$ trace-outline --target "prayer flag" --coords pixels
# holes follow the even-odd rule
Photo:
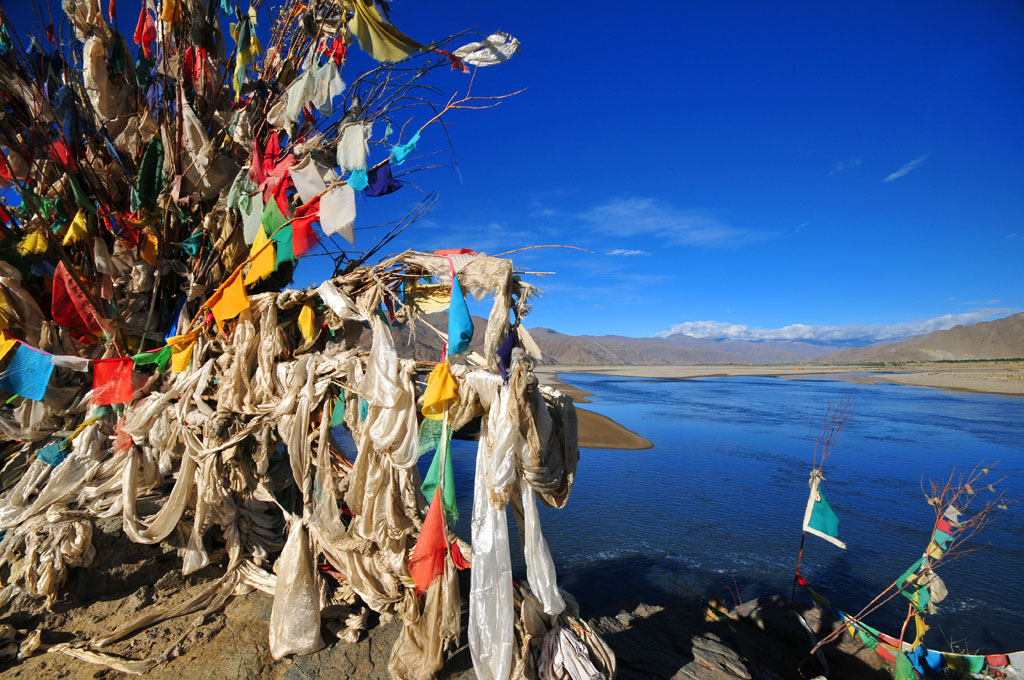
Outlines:
[[[171,364],[171,372],[178,373],[185,371],[191,358],[195,343],[199,333],[198,328],[185,334],[168,338],[167,343],[172,347]]]
[[[62,245],[67,245],[82,241],[87,235],[87,224],[85,211],[80,208],[75,217],[70,224],[66,233],[62,241]]]
[[[0,377],[0,389],[34,401],[39,401],[43,399],[50,376],[53,370],[53,364],[50,355],[30,347],[24,344],[20,344],[5,371]]]
[[[93,365],[94,378],[93,385],[93,403],[99,406],[126,403],[132,400],[132,375],[133,363],[131,359],[126,357],[96,360]]]
[[[320,210],[320,197],[316,195],[313,199],[295,210],[295,216],[292,222],[293,244],[293,255],[298,256],[303,255],[317,245],[318,240],[312,228],[312,223],[319,220]]]
[[[330,188],[321,198],[320,207],[320,222],[325,233],[329,235],[338,233],[350,243],[354,243],[354,237],[353,224],[356,217],[355,195],[351,187],[346,184]]]
[[[820,476],[813,473],[810,482],[811,488],[810,495],[806,506],[803,527],[804,531],[811,533],[824,539],[845,550],[846,545],[838,539],[838,517],[832,509],[820,488]]]
[[[394,179],[391,171],[390,160],[387,160],[378,167],[370,169],[367,174],[368,185],[364,193],[369,197],[376,197],[389,194],[401,188],[401,183]]]
[[[18,345],[18,340],[5,328],[0,331],[0,361],[14,348]]]
[[[306,343],[312,342],[315,334],[315,315],[312,306],[307,302],[301,309],[298,319],[298,327]]]
[[[156,364],[158,372],[162,373],[166,372],[174,349],[168,345],[157,351],[147,352],[137,354],[132,357],[132,361],[137,365],[143,365]]]
[[[59,465],[66,457],[71,447],[71,442],[67,439],[54,442],[44,447],[40,448],[37,452],[37,459],[53,467]]]
[[[436,366],[428,376],[427,386],[424,392],[422,412],[425,418],[436,421],[442,420],[446,410],[457,402],[458,396],[458,387],[451,373],[448,361],[444,361]]]
[[[440,488],[437,488],[423,525],[409,564],[409,572],[414,582],[416,594],[423,594],[434,580],[444,572],[444,563],[448,545],[445,534],[444,516]]]
[[[448,340],[449,344],[448,351],[449,355],[457,355],[468,351],[473,336],[474,328],[462,288],[457,276],[453,275],[451,299],[448,318]]]
[[[450,452],[451,430],[442,424],[438,445],[436,447],[434,456],[424,479],[421,489],[425,497],[433,497],[438,489],[439,483],[442,490],[442,503],[445,514],[449,521],[454,522],[458,520],[458,513],[454,485],[453,469]],[[444,471],[440,470],[442,457],[443,459]],[[440,482],[443,474],[443,483]],[[428,422],[435,421],[425,421],[424,425]]]
[[[206,306],[209,307],[221,331],[224,329],[224,322],[234,318],[249,307],[249,301],[246,294],[240,270],[236,270],[206,302]]]
[[[251,285],[269,276],[276,268],[276,260],[273,246],[265,231],[260,227],[251,250],[250,255],[253,259],[243,281],[245,285]]]

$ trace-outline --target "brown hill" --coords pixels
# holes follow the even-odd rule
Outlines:
[[[845,350],[816,358],[815,363],[890,362],[993,359],[1007,359],[1024,357],[1024,312],[1001,318],[1001,319],[964,326],[959,325],[947,330],[937,331],[903,341]]]

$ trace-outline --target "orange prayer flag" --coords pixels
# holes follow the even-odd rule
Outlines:
[[[152,266],[157,266],[158,248],[159,242],[157,238],[154,234],[147,232],[144,237],[142,245],[142,259]]]
[[[410,561],[409,570],[415,585],[416,594],[423,594],[433,581],[444,573],[444,563],[448,545],[445,534],[444,516],[440,485],[438,486],[424,522]]]
[[[240,269],[236,270],[206,302],[205,306],[209,307],[222,332],[224,322],[234,318],[243,311],[249,308],[249,301],[245,291]]]
[[[98,405],[106,405],[126,403],[132,400],[132,377],[133,363],[130,358],[111,358],[93,361],[94,380],[93,385],[93,404]]]
[[[250,264],[244,279],[244,285],[250,285],[270,275],[275,270],[276,258],[273,245],[266,245],[272,242],[261,225],[252,246],[250,256],[253,260]]]

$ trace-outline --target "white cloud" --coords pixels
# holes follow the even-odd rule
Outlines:
[[[854,324],[838,326],[795,324],[775,329],[751,328],[745,325],[711,321],[699,321],[676,324],[669,329],[655,334],[662,337],[679,334],[700,338],[748,340],[799,340],[830,343],[856,340],[871,342],[896,340],[950,328],[956,325],[970,324],[1015,311],[1002,308],[987,308],[956,314],[949,314],[937,317],[894,324]]]
[[[676,244],[695,246],[713,247],[732,246],[764,238],[763,234],[736,228],[707,215],[694,211],[684,211],[651,198],[631,197],[612,200],[581,213],[579,217],[603,233],[618,237],[650,236],[663,239]]]
[[[852,157],[846,160],[838,162],[833,169],[829,173],[830,176],[834,176],[848,169],[861,166],[863,159],[859,157]]]
[[[925,163],[928,158],[928,154],[926,154],[910,161],[897,170],[889,174],[883,181],[886,182],[891,182],[908,174]]]
[[[607,252],[606,254],[612,256],[628,256],[651,255],[646,251],[640,250],[622,249],[614,249]]]

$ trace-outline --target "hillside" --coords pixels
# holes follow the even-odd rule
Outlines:
[[[891,362],[988,359],[1003,359],[1024,357],[1024,312],[990,321],[938,331],[899,342],[881,344],[845,350],[816,358],[814,363]]]

